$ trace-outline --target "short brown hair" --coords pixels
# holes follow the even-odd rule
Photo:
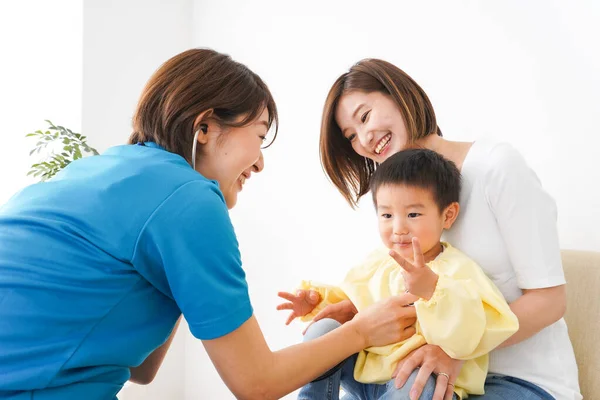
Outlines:
[[[329,91],[324,107],[322,119],[320,139],[320,157],[323,168],[328,177],[352,207],[356,206],[360,198],[369,191],[369,183],[376,166],[373,161],[356,153],[351,144],[343,135],[335,119],[335,114],[340,98],[351,91],[378,92],[391,96],[397,105],[404,119],[411,143],[434,133],[443,136],[437,124],[434,109],[428,97],[421,87],[408,75],[399,68],[388,62],[377,59],[364,59],[352,66],[349,71],[340,76]]]
[[[459,201],[460,192],[462,183],[461,174],[454,162],[431,150],[422,148],[413,148],[400,151],[386,159],[377,169],[373,175],[370,183],[370,187],[375,205],[377,207],[377,191],[383,186],[403,185],[420,188],[430,191],[440,213],[451,204]]]
[[[210,109],[214,110],[212,115],[219,124],[228,127],[239,127],[244,126],[258,118],[266,107],[269,115],[268,123],[270,129],[275,123],[275,137],[277,133],[278,119],[276,105],[268,88],[261,78],[244,65],[233,60],[227,55],[208,49],[191,49],[172,57],[159,68],[148,81],[142,93],[133,118],[133,132],[128,140],[130,144],[149,141],[155,142],[169,151],[180,155],[191,163],[191,155],[194,133],[194,122],[199,114]],[[236,121],[243,116],[243,120]]]

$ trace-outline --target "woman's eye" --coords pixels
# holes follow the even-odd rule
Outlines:
[[[351,142],[355,139],[356,135],[357,134],[352,134],[348,136],[347,139],[347,140]]]
[[[416,213],[409,213],[408,216],[410,218],[415,218],[421,215],[422,214]]]
[[[382,214],[382,217],[386,219],[388,219],[392,217],[391,214],[387,213],[383,213],[385,214]]]
[[[266,140],[266,136],[259,136],[262,141],[264,142]]]
[[[365,123],[369,114],[370,114],[370,110],[366,112],[362,115],[361,119],[362,123]]]

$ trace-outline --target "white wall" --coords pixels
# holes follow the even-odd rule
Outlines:
[[[45,118],[54,123],[68,127],[78,133],[81,127],[82,25],[82,5],[77,0],[63,0],[50,2],[42,0],[0,1],[0,41],[2,50],[0,54],[0,110],[1,132],[3,141],[0,147],[0,205],[4,204],[14,193],[35,180],[26,176],[31,165],[39,160],[35,156],[29,157],[29,152],[37,142],[31,138],[25,139],[25,134],[48,127]]]
[[[292,3],[274,1],[233,2],[134,0],[37,1],[0,2],[0,35],[3,47],[0,65],[0,104],[5,142],[0,148],[0,204],[29,181],[24,176],[32,160],[26,157],[31,146],[21,135],[43,126],[45,117],[84,133],[99,151],[126,140],[131,130],[131,117],[142,87],[153,71],[169,57],[192,46],[213,47],[247,64],[265,79],[277,99],[282,124],[276,144],[265,153],[267,168],[246,187],[232,216],[239,237],[256,313],[269,343],[275,350],[300,340],[300,326],[284,327],[285,316],[275,311],[277,289],[291,289],[300,279],[308,277],[336,283],[345,270],[379,242],[368,198],[359,212],[351,211],[323,175],[318,158],[318,130],[323,99],[335,78],[362,57],[380,57],[399,65],[415,78],[431,96],[446,138],[469,141],[483,136],[511,142],[522,151],[558,203],[560,236],[564,248],[600,250],[600,193],[597,187],[600,174],[592,163],[600,145],[598,124],[594,121],[600,108],[600,55],[598,47],[600,9],[596,1],[465,2],[430,1],[423,4],[410,1],[380,2],[341,1]],[[232,399],[196,339],[191,338],[184,323],[155,382],[147,387],[129,386],[120,400],[178,398]]]
[[[146,82],[152,74],[164,61],[191,46],[192,22],[192,0],[182,0],[164,1],[160,0],[84,0],[83,70],[83,129],[100,151],[114,145],[125,143],[131,131],[131,119],[140,94]]]
[[[192,0],[129,0],[125,1],[109,0],[84,0],[83,5],[83,131],[91,144],[101,151],[111,146],[125,143],[131,132],[131,119],[140,94],[148,78],[164,61],[191,46],[192,30]],[[119,395],[120,400],[180,399],[184,397],[184,373],[185,335],[188,330],[187,325],[183,323],[154,382],[147,386],[129,384]]]
[[[430,96],[446,138],[458,140],[485,138],[508,141],[520,149],[558,203],[560,236],[563,247],[600,250],[600,208],[600,172],[595,166],[600,144],[597,118],[600,107],[600,55],[598,42],[600,10],[597,2],[541,1],[469,2],[425,1],[308,1],[300,3],[275,1],[217,2],[196,1],[193,46],[207,46],[228,53],[260,74],[274,93],[281,115],[280,137],[265,154],[266,170],[248,183],[233,214],[257,316],[270,345],[276,349],[299,341],[299,326],[284,327],[285,316],[275,312],[277,290],[290,289],[303,277],[335,282],[378,241],[375,224],[368,198],[360,212],[352,212],[322,173],[318,158],[318,139],[321,108],[331,83],[355,62],[364,57],[379,57],[395,63],[415,78]],[[199,379],[186,379],[186,394],[203,393],[205,398],[232,399],[206,360],[192,360],[202,347],[190,337],[186,346],[187,360],[186,377]]]

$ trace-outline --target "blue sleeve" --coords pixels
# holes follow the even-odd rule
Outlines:
[[[193,336],[203,340],[213,339],[231,333],[252,316],[253,311],[250,303],[247,284],[242,266],[238,244],[225,202],[217,186],[209,181],[194,181],[185,184],[172,193],[152,214],[141,231],[132,258],[132,263],[139,273],[164,294],[176,302],[187,321]]]

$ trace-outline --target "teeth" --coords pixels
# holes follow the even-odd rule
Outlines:
[[[380,153],[384,147],[388,144],[391,139],[391,133],[385,136],[380,140],[375,149],[375,153],[377,154],[381,154]]]

